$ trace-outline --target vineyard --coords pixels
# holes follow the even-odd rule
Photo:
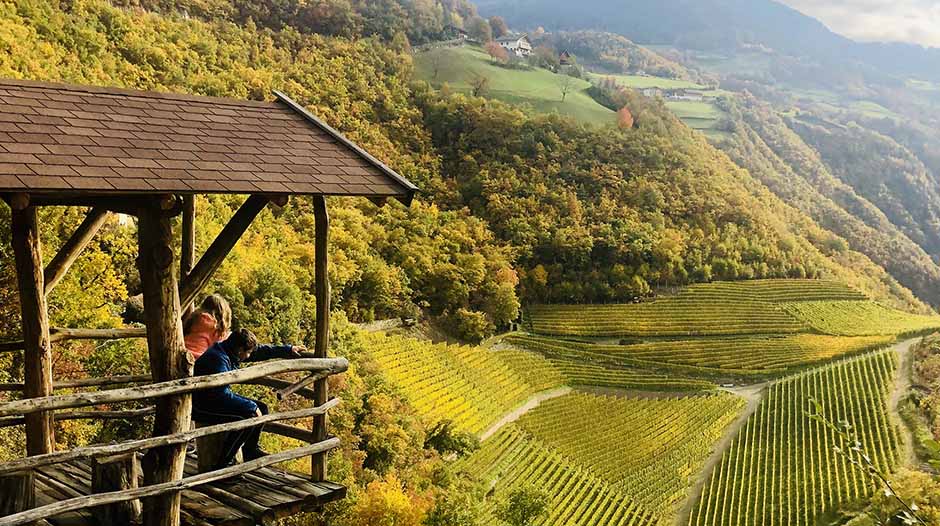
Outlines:
[[[807,417],[812,397],[820,402],[827,417],[834,421],[846,421],[850,423],[875,464],[884,470],[895,466],[899,460],[898,433],[887,414],[887,399],[897,361],[894,351],[882,351],[835,364],[782,380],[772,385],[756,412],[739,433],[708,480],[700,499],[691,512],[690,526],[809,526],[817,524],[818,516],[843,504],[870,495],[873,489],[865,474],[849,465],[833,448],[846,446],[832,431]]]
[[[576,394],[548,401],[519,420],[518,426],[574,463],[582,466],[612,484],[641,505],[662,519],[667,519],[674,504],[686,495],[691,481],[728,425],[734,420],[745,403],[741,398],[727,394],[719,394],[667,399],[633,399]]]
[[[551,498],[547,514],[535,522],[533,526],[652,526],[660,524],[658,520],[606,480],[571,462],[562,455],[511,423],[484,443],[478,451],[457,461],[454,468],[484,482],[486,488],[493,488],[493,495],[487,499],[485,513],[490,516],[486,524],[500,524],[493,514],[499,499],[514,488],[533,487],[542,489]]]
[[[534,393],[562,385],[564,379],[547,360],[531,353],[493,352],[477,347],[437,344],[404,337],[364,333],[365,345],[383,373],[429,424],[450,419],[458,430],[479,434],[499,419],[502,415],[523,403]],[[513,363],[516,368],[520,357],[525,360],[526,368],[518,371],[506,363]]]
[[[931,330],[940,329],[940,316],[915,315],[888,308],[872,302],[834,301],[816,301],[787,303],[782,305],[789,313],[817,331],[829,334],[858,336],[867,335],[884,335],[913,334]]]
[[[862,336],[907,334],[940,327],[940,317],[908,314],[870,302],[864,295],[836,282],[817,280],[758,280],[738,282],[722,282],[692,285],[671,296],[665,296],[653,301],[632,304],[592,305],[534,305],[528,311],[529,329],[534,333],[553,336],[584,337],[686,338],[699,336],[774,335],[814,332],[833,335]]]
[[[683,374],[730,374],[742,376],[764,376],[783,373],[791,369],[881,347],[893,341],[893,336],[846,337],[811,334],[800,334],[780,336],[748,336],[658,341],[628,345],[609,345],[575,342],[529,335],[515,334],[504,338],[507,343],[537,352],[555,361],[568,359],[611,367],[663,367],[664,363],[677,366],[676,371]]]

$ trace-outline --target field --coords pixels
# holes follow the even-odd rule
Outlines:
[[[488,79],[490,85],[483,95],[512,104],[528,105],[537,112],[567,115],[590,124],[612,124],[616,122],[615,112],[599,104],[585,92],[591,85],[587,80],[572,79],[572,88],[563,101],[559,84],[565,77],[543,69],[524,70],[507,68],[494,64],[488,55],[477,47],[435,49],[419,53],[415,56],[416,76],[438,87],[446,83],[451,90],[467,93],[472,92],[471,83],[475,77],[482,76]]]
[[[396,386],[421,416],[430,424],[445,420],[451,420],[457,429],[475,434],[484,431],[504,414],[524,402],[534,393],[562,385],[563,379],[547,360],[531,354],[526,355],[528,367],[524,375],[518,373],[505,362],[513,360],[513,353],[498,353],[475,347],[435,344],[404,337],[375,334],[362,334],[367,348],[390,382]]]
[[[830,334],[849,335],[883,335],[912,334],[940,328],[940,316],[913,315],[892,309],[870,302],[830,301],[787,303],[782,305],[788,312],[817,331]]]
[[[875,464],[884,470],[895,466],[899,459],[897,430],[888,417],[886,403],[896,365],[896,354],[885,351],[850,360],[779,381],[772,386],[757,411],[739,433],[706,484],[703,494],[693,510],[689,522],[690,526],[814,526],[819,516],[841,504],[869,495],[873,490],[862,472],[854,468],[834,451],[835,447],[845,447],[844,441],[830,430],[807,416],[811,397],[819,401],[827,418],[836,422],[844,420],[850,423]]]
[[[667,364],[689,367],[678,371],[686,374],[703,373],[755,376],[779,375],[793,369],[885,346],[895,339],[890,336],[847,337],[811,334],[797,334],[782,336],[751,336],[720,338],[703,338],[659,341],[624,345],[610,345],[575,342],[528,335],[512,335],[506,338],[506,342],[522,348],[538,352],[553,360],[564,358],[611,367],[642,367],[653,368]]]
[[[672,79],[659,77],[634,75],[610,74],[602,74],[592,73],[588,76],[594,81],[599,81],[603,79],[613,78],[620,85],[637,89],[653,88],[668,89],[689,89],[702,90],[707,89],[706,87],[687,80]]]
[[[482,481],[487,488],[492,488],[493,495],[486,502],[484,512],[488,516],[485,524],[505,524],[492,516],[499,499],[515,488],[532,487],[543,489],[550,499],[547,514],[535,522],[532,526],[652,526],[659,523],[650,513],[642,509],[613,485],[580,466],[570,462],[562,455],[538,441],[511,423],[481,445],[481,449],[455,463],[454,471],[463,472]]]
[[[887,308],[866,300],[864,296],[849,288],[832,282],[809,280],[765,280],[751,282],[706,284],[690,286],[675,295],[637,304],[587,305],[534,305],[529,310],[530,330],[535,333],[555,336],[644,338],[782,334],[809,332],[846,336],[899,335],[940,327],[940,316],[915,315]]]
[[[636,399],[573,394],[546,402],[520,419],[516,425],[572,462],[583,467],[612,484],[644,508],[664,520],[670,516],[673,507],[687,493],[691,478],[695,476],[725,429],[736,417],[744,404],[742,399],[727,393],[674,399]]]
[[[528,309],[532,333],[509,333],[481,347],[429,343],[404,337],[364,334],[365,344],[378,367],[428,425],[450,419],[459,430],[475,434],[494,428],[479,450],[451,462],[449,472],[477,480],[488,491],[483,506],[485,523],[506,526],[494,515],[500,502],[514,489],[540,487],[551,501],[546,513],[533,523],[539,526],[670,526],[678,518],[690,526],[812,526],[825,523],[842,506],[870,496],[875,488],[833,448],[846,446],[838,435],[810,417],[811,399],[818,400],[827,419],[848,422],[879,469],[893,470],[901,461],[900,437],[887,408],[899,355],[885,348],[900,336],[940,328],[940,316],[917,316],[880,306],[849,286],[825,280],[764,280],[691,285],[652,302],[621,305],[541,305]],[[532,396],[563,386],[575,388],[569,395],[557,390],[541,400]],[[492,425],[509,415],[514,419],[497,429]]]

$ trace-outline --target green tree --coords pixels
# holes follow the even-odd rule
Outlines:
[[[513,489],[498,508],[498,517],[512,526],[530,526],[544,514],[547,509],[549,502],[548,496],[544,491],[529,487]]]

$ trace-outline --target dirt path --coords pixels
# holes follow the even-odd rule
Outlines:
[[[901,458],[906,460],[906,464],[913,464],[917,462],[913,446],[914,438],[912,432],[899,415],[899,407],[900,403],[910,391],[913,360],[912,346],[921,339],[916,338],[895,344],[892,349],[899,355],[899,363],[896,373],[894,384],[888,400],[889,414],[899,428],[903,436]]]
[[[692,508],[699,499],[709,477],[720,461],[723,454],[730,446],[733,440],[752,414],[757,410],[765,389],[770,382],[765,382],[758,384],[733,388],[722,388],[721,390],[740,396],[746,400],[746,405],[744,410],[739,416],[726,430],[720,441],[716,445],[713,452],[706,461],[689,491],[689,495],[676,515],[675,526],[687,526]]]
[[[537,393],[531,397],[521,406],[503,416],[499,421],[494,424],[480,436],[480,440],[484,441],[494,435],[504,426],[517,420],[530,411],[539,406],[542,402],[566,395],[572,392],[572,388],[568,387],[562,387]]]
[[[675,526],[687,526],[692,507],[699,500],[705,484],[726,450],[730,447],[732,441],[749,418],[757,409],[766,387],[770,382],[745,387],[722,389],[747,399],[746,409],[729,427],[704,465],[690,491],[689,496],[677,514]],[[893,388],[888,401],[889,413],[899,426],[904,435],[902,457],[914,462],[913,435],[898,415],[898,405],[911,388],[912,347],[921,338],[915,338],[894,344],[892,348],[899,356],[899,363]]]

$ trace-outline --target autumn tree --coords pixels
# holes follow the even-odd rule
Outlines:
[[[559,66],[559,58],[555,50],[550,47],[544,45],[540,45],[535,48],[530,58],[530,62],[533,66],[546,68],[555,71]]]
[[[573,90],[577,82],[576,78],[566,73],[562,74],[556,75],[555,82],[561,94],[561,101],[564,102],[569,92]]]
[[[494,15],[490,17],[488,21],[491,29],[491,33],[493,38],[500,38],[508,34],[509,30],[507,25],[505,21],[502,17]]]
[[[623,129],[633,129],[635,122],[634,117],[629,108],[624,105],[617,113],[617,118],[618,126]]]
[[[493,37],[490,25],[484,18],[477,16],[473,16],[467,23],[466,29],[471,39],[483,43],[491,41]]]
[[[488,89],[490,81],[488,77],[476,71],[470,81],[472,95],[476,97],[483,96]]]
[[[485,48],[486,52],[490,55],[494,62],[504,63],[508,61],[509,57],[507,50],[495,41],[491,41],[486,44]]]

